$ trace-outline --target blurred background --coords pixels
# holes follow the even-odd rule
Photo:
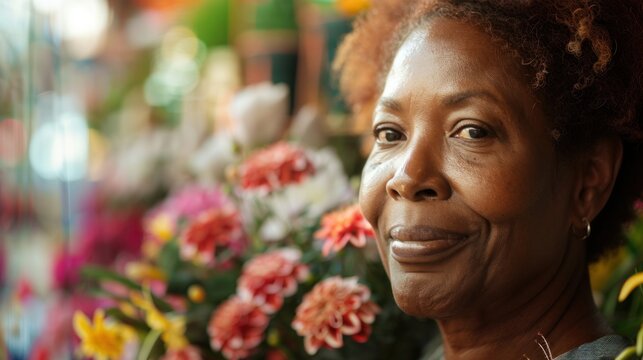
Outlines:
[[[14,359],[66,359],[82,357],[76,349],[79,340],[72,330],[72,313],[79,309],[89,314],[101,304],[79,289],[81,267],[92,264],[118,270],[143,256],[141,248],[149,228],[150,211],[176,191],[195,185],[206,187],[226,183],[232,175],[230,166],[254,151],[284,139],[313,151],[330,147],[341,164],[342,184],[333,184],[333,190],[323,189],[307,207],[326,201],[315,216],[353,200],[368,145],[361,140],[368,126],[352,119],[338,92],[330,67],[338,44],[351,27],[354,19],[368,7],[368,0],[0,0],[0,282],[2,357]],[[643,305],[640,294],[619,305],[615,298],[622,281],[642,263],[643,226],[640,219],[630,228],[626,248],[592,269],[596,298],[614,326],[622,333],[631,336],[640,324]],[[263,238],[285,238],[283,226],[271,222],[257,230]]]

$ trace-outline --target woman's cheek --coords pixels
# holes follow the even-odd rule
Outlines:
[[[373,227],[377,234],[377,224],[385,203],[387,195],[386,190],[386,184],[391,175],[391,168],[388,164],[391,162],[381,162],[371,156],[363,169],[359,195],[359,201],[362,212],[365,217]]]
[[[471,210],[492,222],[503,222],[510,219],[514,215],[523,213],[532,207],[542,195],[543,184],[541,175],[525,168],[528,164],[524,162],[509,164],[499,159],[487,159],[476,163],[458,161],[448,162],[453,165],[446,170],[450,177],[454,194],[462,199]]]

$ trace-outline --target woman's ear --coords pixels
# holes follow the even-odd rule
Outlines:
[[[583,218],[588,219],[590,221],[596,217],[608,201],[619,171],[622,159],[623,148],[621,140],[614,136],[598,139],[584,155],[579,174],[577,192],[575,195],[577,204],[574,224],[578,227],[583,228]]]

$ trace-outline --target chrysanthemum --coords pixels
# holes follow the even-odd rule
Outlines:
[[[225,264],[227,261],[243,252],[247,243],[245,234],[239,212],[231,206],[224,206],[226,207],[212,209],[203,213],[190,223],[180,238],[180,254],[183,259],[192,261],[197,264],[202,265],[211,266],[215,265],[215,255],[221,264]],[[219,256],[216,252],[220,252]]]
[[[259,309],[256,305],[249,301],[236,297],[232,297],[217,308],[211,317],[208,328],[208,333],[210,337],[210,344],[213,349],[222,353],[228,360],[235,360],[244,358],[249,356],[256,347],[260,344],[263,339],[264,333],[269,321],[268,316]]]
[[[284,142],[280,142],[257,152],[252,155],[243,163],[239,169],[240,182],[242,189],[252,189],[267,193],[290,184],[299,183],[315,172],[314,166],[303,150]]]
[[[308,267],[300,263],[301,254],[297,249],[287,249],[282,249],[259,255],[248,262],[244,267],[242,275],[239,279],[237,292],[239,296],[245,299],[249,299],[259,306],[263,311],[269,314],[276,312],[282,307],[284,297],[292,295],[296,292],[298,281],[302,281],[308,276]]]
[[[380,309],[374,302],[370,301],[370,292],[367,287],[358,283],[356,277],[343,279],[339,277],[331,277],[320,282],[306,295],[297,309],[295,318],[292,325],[298,334],[304,337],[304,345],[308,354],[313,355],[322,347],[339,348],[343,346],[343,335],[351,336],[356,342],[365,342],[371,334],[371,325]]]
[[[73,323],[75,332],[81,338],[81,351],[86,356],[101,360],[110,359],[119,359],[123,352],[125,344],[132,334],[132,330],[126,326],[116,323],[109,323],[105,321],[105,315],[103,311],[99,309],[94,313],[93,320],[93,324],[82,312],[78,311],[74,314]]]
[[[356,204],[340,210],[335,211],[325,215],[322,219],[321,224],[321,228],[315,233],[315,237],[324,241],[322,252],[324,256],[328,256],[331,250],[337,252],[344,248],[350,242],[353,246],[360,247],[364,247],[366,243],[366,238],[374,236],[374,232],[370,224],[366,221],[359,208],[359,205]]]

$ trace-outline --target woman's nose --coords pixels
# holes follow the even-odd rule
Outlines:
[[[411,201],[434,200],[445,200],[450,198],[452,190],[448,182],[436,165],[428,156],[422,156],[422,152],[411,152],[406,157],[398,166],[392,178],[387,181],[386,186],[386,190],[389,196],[395,200],[401,200],[403,199]]]

